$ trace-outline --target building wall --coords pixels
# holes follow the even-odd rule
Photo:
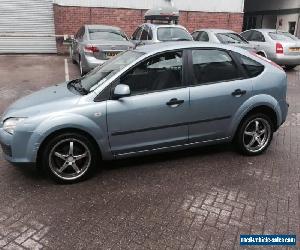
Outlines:
[[[173,1],[167,0],[100,0],[102,1],[96,0],[54,0],[54,3],[58,5],[65,6],[91,7],[121,8],[138,9],[149,9],[154,7],[158,7],[169,6],[171,1],[178,9],[185,11],[192,11],[215,12],[230,12],[234,13],[239,12],[239,13],[243,12],[244,6],[244,0],[172,0]],[[228,2],[230,1],[230,5]]]
[[[92,7],[66,6],[62,6],[54,3],[55,30],[57,35],[61,35],[65,34],[74,35],[81,26],[87,24],[101,24],[114,25],[122,28],[130,37],[139,24],[140,26],[143,22],[146,9],[136,9],[114,8]],[[240,32],[242,28],[243,20],[243,14],[239,12],[238,13],[220,12],[192,11],[180,11],[180,24],[186,27],[190,31],[200,28],[222,28],[231,29],[235,31]],[[67,51],[66,47],[62,45],[62,40],[57,40],[57,48],[59,53],[63,53]]]

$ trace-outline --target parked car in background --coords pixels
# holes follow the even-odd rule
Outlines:
[[[144,45],[161,42],[174,41],[193,41],[192,37],[187,30],[187,29],[182,26],[173,24],[161,24],[145,23],[138,27],[134,33],[133,34],[131,40],[137,45]]]
[[[133,48],[134,46],[129,40],[125,33],[121,29],[117,27],[102,25],[85,25],[80,28],[75,36],[71,46],[71,55],[73,63],[78,63],[80,70],[81,75],[83,75],[91,70],[97,66],[102,64],[109,59],[113,57],[119,53],[126,50]]]
[[[247,155],[257,155],[263,153],[271,143],[273,133],[283,124],[287,116],[288,106],[286,101],[287,77],[282,68],[268,60],[242,49],[227,45],[192,42],[170,42],[143,46],[122,53],[83,77],[41,90],[17,101],[6,110],[0,121],[0,142],[7,160],[14,163],[36,163],[41,166],[57,181],[68,183],[86,178],[93,168],[102,164],[97,164],[97,159],[108,160],[187,148],[224,142],[235,142],[241,152]]]
[[[182,26],[178,25],[179,19],[179,10],[173,7],[167,7],[163,8],[155,8],[148,10],[145,14],[145,23],[141,25],[136,29],[131,38],[136,45],[145,45],[155,43],[173,41],[192,41],[193,39],[187,29]]]
[[[264,56],[278,64],[287,68],[285,69],[292,69],[299,65],[300,65],[300,41],[298,38],[287,32],[277,30],[273,29],[251,29],[253,30],[248,30],[241,33],[241,36],[248,40],[252,45],[254,45],[258,52],[259,50],[262,56]]]
[[[199,29],[201,30],[197,30],[192,33],[192,36],[195,41],[210,42],[214,43],[229,44],[235,46],[254,52],[256,52],[256,48],[252,45],[246,40],[238,34],[231,30],[219,29]]]

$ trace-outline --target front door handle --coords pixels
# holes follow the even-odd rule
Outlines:
[[[165,104],[171,107],[177,107],[184,103],[184,100],[179,100],[176,98],[174,98],[172,99]]]
[[[232,96],[233,96],[239,97],[244,95],[248,92],[246,90],[236,89],[233,93],[232,91]]]

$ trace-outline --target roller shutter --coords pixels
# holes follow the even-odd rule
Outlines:
[[[0,0],[0,54],[7,53],[56,53],[56,43],[55,38],[50,36],[55,34],[53,8],[53,0]],[[2,37],[3,33],[13,35],[13,37]],[[15,37],[17,33],[22,35]],[[31,37],[24,37],[29,35],[34,35]]]

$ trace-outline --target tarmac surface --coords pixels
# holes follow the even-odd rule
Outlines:
[[[240,155],[229,145],[224,145],[112,162],[103,163],[92,178],[84,182],[72,185],[57,185],[40,173],[33,167],[15,167],[5,161],[0,152],[0,248],[7,249],[196,249],[245,249],[239,246],[239,234],[297,234],[299,247],[300,229],[300,104],[300,66],[298,69],[288,72],[288,99],[290,106],[287,122],[274,135],[274,139],[268,151],[259,157],[245,157]],[[66,76],[64,57],[47,55],[39,56],[22,56],[0,56],[0,114],[4,111],[13,101],[36,90],[64,81]],[[77,66],[68,61],[69,77],[74,78],[79,75]]]

